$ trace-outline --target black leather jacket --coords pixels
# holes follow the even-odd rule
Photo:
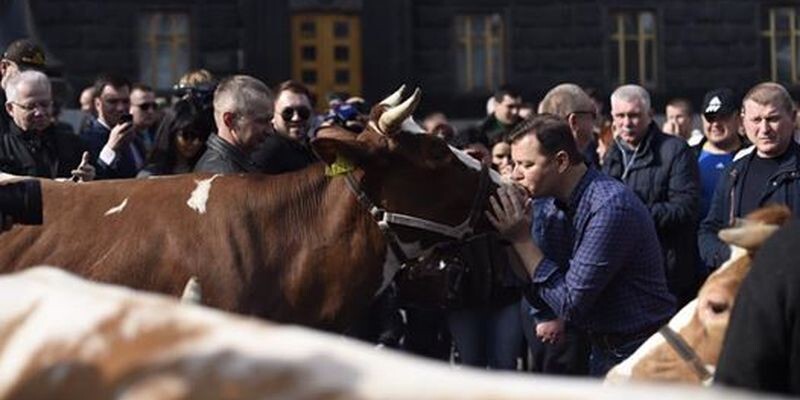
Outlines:
[[[207,148],[205,152],[198,161],[194,169],[195,172],[229,173],[258,172],[256,167],[246,154],[234,146],[225,141],[216,134],[211,134],[206,143]]]

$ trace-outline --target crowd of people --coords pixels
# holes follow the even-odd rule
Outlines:
[[[423,355],[491,369],[529,369],[540,373],[600,376],[627,357],[695,295],[704,278],[730,256],[730,250],[716,237],[719,230],[765,204],[780,203],[800,212],[800,148],[795,141],[795,104],[784,86],[768,82],[755,85],[741,100],[728,88],[715,88],[706,94],[700,109],[701,129],[694,129],[691,102],[677,98],[666,104],[664,125],[656,126],[649,92],[639,85],[623,85],[612,91],[608,116],[596,91],[570,83],[556,85],[535,106],[510,85],[499,88],[487,102],[487,118],[475,127],[457,130],[442,112],[432,112],[421,122],[425,130],[482,161],[518,186],[502,187],[492,199],[487,217],[498,230],[498,239],[514,250],[503,267],[513,272],[490,302],[454,310],[398,309],[389,292],[372,309],[369,324],[356,325],[349,334]],[[206,70],[190,71],[176,84],[171,98],[161,107],[153,88],[112,75],[102,75],[79,95],[86,116],[77,133],[54,117],[52,88],[43,70],[46,64],[42,48],[27,38],[11,43],[0,62],[3,109],[0,113],[0,171],[21,175],[78,180],[133,178],[201,171],[219,173],[256,172],[274,174],[301,169],[317,160],[307,144],[321,124],[336,124],[356,134],[365,127],[369,110],[365,99],[337,94],[328,97],[328,111],[317,115],[314,96],[303,84],[289,80],[272,89],[256,78],[240,75],[218,79]],[[526,341],[531,357],[524,357]]]

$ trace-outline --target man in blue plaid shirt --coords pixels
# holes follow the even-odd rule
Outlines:
[[[498,230],[510,242],[518,255],[530,282],[527,298],[536,308],[547,308],[560,318],[587,330],[591,340],[590,374],[601,377],[612,367],[629,356],[674,314],[675,300],[668,291],[660,246],[650,213],[636,195],[623,184],[586,166],[575,144],[570,128],[562,119],[549,115],[540,115],[521,123],[511,135],[514,168],[512,179],[527,190],[527,195],[512,187],[500,188],[496,196],[491,197],[492,212],[486,214]],[[530,233],[532,211],[528,197],[543,200],[536,203],[542,207],[537,214],[543,232],[533,240]],[[569,257],[560,256],[568,251]]]

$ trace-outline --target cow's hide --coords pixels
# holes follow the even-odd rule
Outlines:
[[[747,398],[742,394],[718,389],[708,390],[651,386],[601,388],[599,381],[479,372],[467,369],[453,369],[447,366],[369,347],[340,337],[291,326],[280,326],[243,318],[199,306],[183,305],[170,298],[82,280],[57,269],[41,267],[0,277],[0,397],[34,399],[64,398],[75,399],[119,398],[124,399],[230,399],[249,398],[306,399],[338,398],[343,399],[617,399],[627,398],[674,399]]]

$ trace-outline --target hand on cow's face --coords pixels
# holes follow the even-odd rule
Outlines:
[[[486,211],[486,216],[492,224],[502,236],[511,241],[526,241],[530,240],[530,228],[532,220],[531,200],[528,197],[525,192],[514,186],[510,185],[503,185],[498,188],[496,194],[490,197],[490,205],[491,211]]]

